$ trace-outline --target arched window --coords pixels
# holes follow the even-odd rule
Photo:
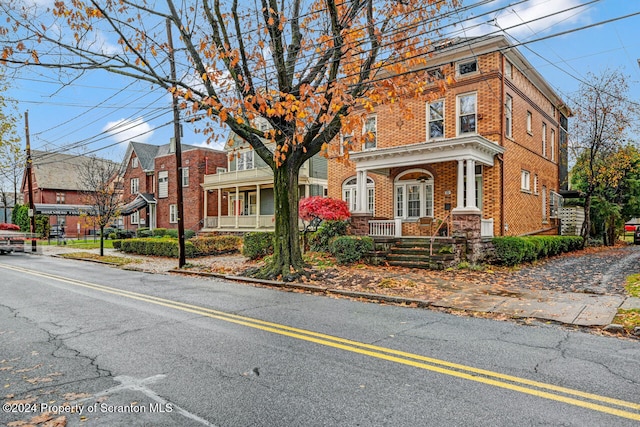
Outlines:
[[[355,176],[344,181],[342,188],[342,198],[347,204],[351,212],[356,211],[357,201],[357,179]],[[375,207],[375,184],[372,178],[367,177],[367,191],[368,195],[367,200],[367,212],[374,215]]]
[[[403,172],[397,176],[394,183],[395,205],[395,217],[405,219],[416,219],[422,217],[433,217],[433,190],[434,180],[432,175],[425,170],[418,169]]]

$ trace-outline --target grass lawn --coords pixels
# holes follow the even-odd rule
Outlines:
[[[130,258],[121,257],[117,256],[100,256],[99,254],[87,252],[72,252],[74,253],[61,254],[60,257],[74,259],[89,259],[102,262],[119,265],[119,266],[128,264],[137,261]]]
[[[95,249],[100,247],[100,242],[98,238],[94,241],[92,237],[91,239],[86,240],[82,239],[77,240],[73,239],[66,239],[66,246],[81,249]],[[45,246],[63,246],[64,244],[62,240],[50,239],[52,240],[39,240],[37,244]],[[113,240],[104,239],[104,248],[113,248]]]
[[[632,333],[636,327],[640,327],[640,309],[632,309],[628,310],[618,309],[618,314],[614,317],[613,323],[623,325],[626,331]],[[634,274],[627,277],[627,284],[625,288],[629,295],[633,297],[640,297],[640,274]]]

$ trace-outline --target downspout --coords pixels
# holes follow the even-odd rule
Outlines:
[[[500,132],[500,145],[504,147],[505,123],[505,116],[504,112],[505,108],[505,59],[504,54],[501,54],[501,75],[502,81],[501,88],[500,121],[501,119]],[[505,208],[504,204],[505,200],[504,194],[505,190],[504,171],[504,163],[503,154],[498,154],[497,158],[500,163],[500,180],[501,184],[500,189],[500,236],[504,236],[504,229],[505,221],[504,217],[505,213]],[[512,115],[512,123],[513,121],[513,113]]]

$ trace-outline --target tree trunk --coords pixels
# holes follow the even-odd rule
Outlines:
[[[283,281],[291,281],[299,277],[304,271],[304,262],[301,255],[298,224],[298,170],[289,164],[277,168],[274,172],[275,223],[274,254],[272,261],[258,272],[257,276],[272,279],[280,276]]]
[[[100,226],[100,255],[101,257],[104,256],[104,226]]]
[[[587,194],[585,197],[584,212],[584,220],[581,231],[581,235],[583,238],[582,249],[586,246],[589,236],[591,227],[591,219],[590,215],[591,205],[591,195]]]

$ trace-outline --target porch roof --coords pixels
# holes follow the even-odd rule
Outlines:
[[[357,170],[364,170],[372,172],[387,174],[390,168],[405,166],[413,166],[421,164],[436,163],[470,159],[482,165],[493,166],[495,155],[504,153],[505,148],[479,135],[471,135],[436,141],[431,141],[380,149],[374,149],[350,154],[350,160],[354,162]]]
[[[121,211],[121,215],[128,216],[140,210],[150,204],[155,204],[156,200],[153,194],[147,193],[139,193],[133,201],[126,205],[122,207]]]

